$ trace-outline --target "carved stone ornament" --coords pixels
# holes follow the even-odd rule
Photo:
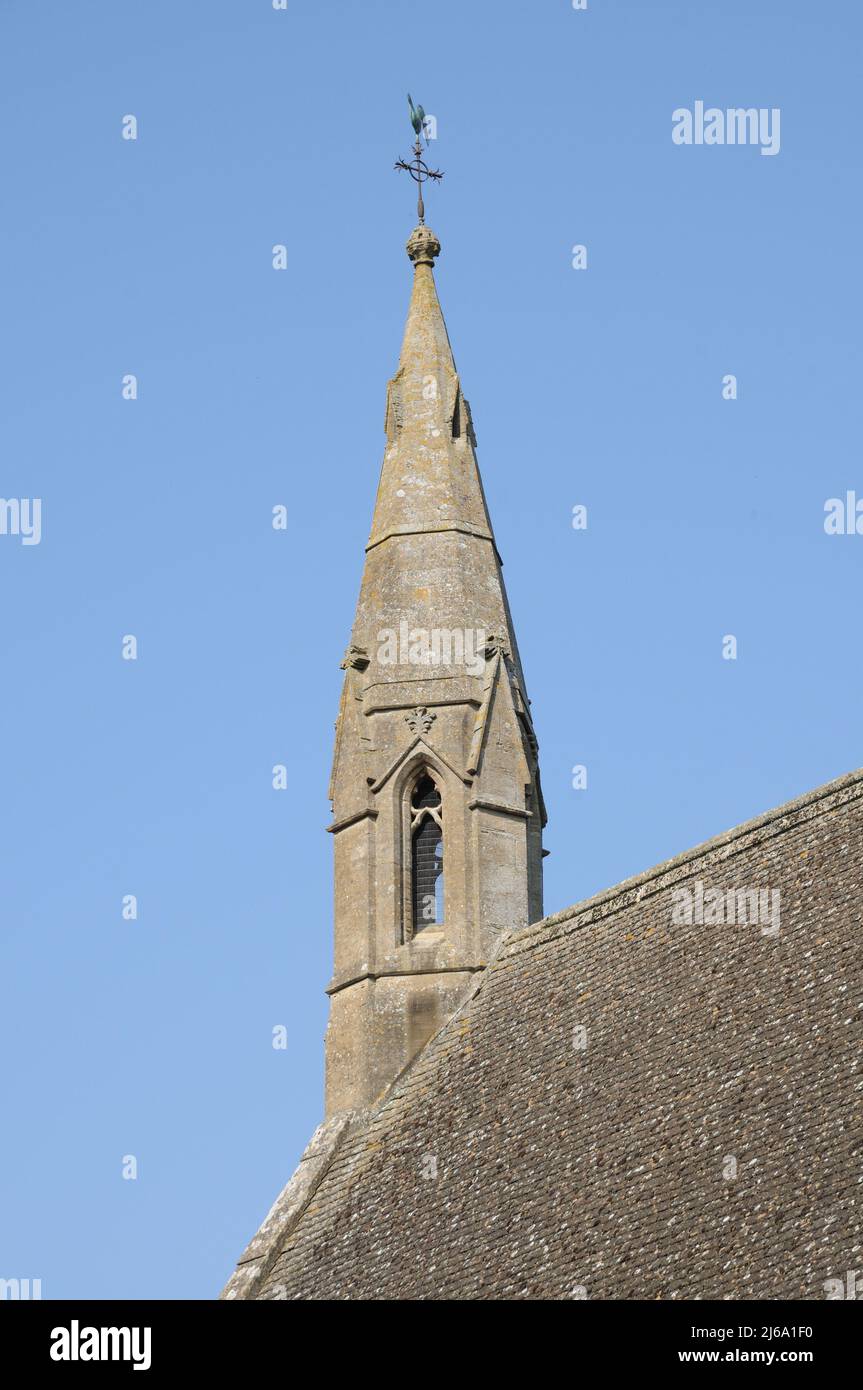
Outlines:
[[[343,659],[340,665],[340,669],[346,670],[350,668],[362,671],[366,669],[370,663],[368,652],[364,649],[355,645],[351,645],[347,650]]]
[[[418,707],[404,716],[405,721],[413,732],[427,734],[436,718],[436,714],[424,707]]]

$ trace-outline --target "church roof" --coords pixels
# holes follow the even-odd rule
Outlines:
[[[223,1297],[276,1299],[819,1299],[825,1282],[859,1263],[859,1013],[863,911],[863,769],[739,827],[563,912],[505,936],[467,999],[371,1111],[337,1115],[318,1130],[297,1171],[246,1252]]]

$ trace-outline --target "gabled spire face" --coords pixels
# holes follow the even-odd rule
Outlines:
[[[372,1103],[457,1006],[502,932],[541,918],[542,805],[534,734],[501,571],[476,460],[469,408],[463,396],[433,278],[433,260],[441,248],[433,232],[421,224],[407,242],[415,277],[398,370],[388,386],[385,453],[352,638],[347,654],[331,785],[335,847],[335,963],[327,1044],[327,1113]],[[434,830],[418,845],[417,788],[435,787]],[[437,885],[433,895],[418,890],[419,876]]]

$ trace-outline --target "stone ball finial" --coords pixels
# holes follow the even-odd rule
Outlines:
[[[411,234],[406,244],[407,252],[411,261],[416,265],[423,264],[433,266],[435,257],[440,254],[441,244],[434,232],[424,224],[419,224]]]

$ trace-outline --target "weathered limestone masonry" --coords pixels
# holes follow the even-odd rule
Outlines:
[[[435,288],[433,266],[441,246],[433,232],[421,223],[406,243],[415,276],[399,366],[387,389],[385,452],[351,643],[346,654],[331,785],[335,855],[335,959],[326,1047],[326,1114],[331,1116],[373,1104],[456,1008],[502,933],[542,918],[542,806],[535,737],[498,556],[474,450],[474,434]]]
[[[375,1108],[339,1114],[324,1125],[223,1293],[225,1298],[310,1299],[823,1299],[826,1282],[861,1267],[861,937],[863,933],[863,771],[857,771],[547,920],[507,933],[460,1006]],[[760,923],[674,922],[681,889],[703,890],[768,889],[780,895],[779,931]]]

